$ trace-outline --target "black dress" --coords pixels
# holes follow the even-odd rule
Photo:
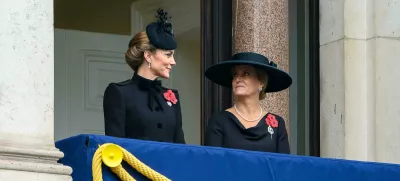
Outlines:
[[[268,126],[266,122],[266,118],[270,113],[266,114],[258,123],[256,126],[246,129],[233,113],[227,111],[223,111],[219,113],[214,115],[213,115],[209,121],[206,132],[205,139],[205,145],[208,146],[223,147],[228,148],[239,149],[255,151],[272,152],[279,153],[290,153],[287,132],[285,127],[285,123],[282,117],[273,114],[278,122],[278,128],[272,128],[273,132],[272,137],[268,130]]]
[[[109,136],[147,140],[164,142],[181,143],[185,143],[184,134],[182,128],[182,119],[179,95],[177,90],[170,90],[161,86],[161,81],[157,80],[150,80],[142,77],[135,73],[132,79],[118,83],[110,83],[106,89],[104,95],[103,105],[105,124],[105,135]],[[174,93],[177,101],[175,104],[165,98],[166,92]],[[172,97],[170,93],[168,97]]]

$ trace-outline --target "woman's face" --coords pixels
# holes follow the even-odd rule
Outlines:
[[[249,65],[239,65],[234,67],[232,72],[233,74],[232,85],[233,91],[235,96],[252,96],[257,95],[257,99],[260,93],[259,88],[262,88],[264,84],[259,81],[257,77],[256,71],[254,67]]]
[[[176,63],[174,59],[174,50],[156,50],[155,53],[145,52],[145,57],[147,61],[151,63],[150,69],[152,73],[156,76],[161,77],[167,79],[170,77],[170,72],[172,68],[172,66],[176,65]]]

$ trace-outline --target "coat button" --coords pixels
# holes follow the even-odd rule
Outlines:
[[[158,123],[157,126],[158,128],[162,129],[163,125],[160,123]]]
[[[155,107],[155,111],[159,112],[160,110],[160,108],[159,107]]]

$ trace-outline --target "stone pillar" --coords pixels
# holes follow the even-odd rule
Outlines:
[[[375,106],[374,99],[374,66],[375,56],[374,41],[375,43],[372,12],[373,2],[369,0],[353,1],[338,0],[336,1],[324,1],[320,2],[321,25],[320,26],[320,40],[321,46],[320,50],[321,92],[321,157],[327,157],[340,158],[369,161],[374,161],[375,142],[374,123]]]
[[[375,11],[369,10],[368,13],[369,17],[373,19],[375,22],[372,26],[375,30],[374,38],[376,47],[375,54],[375,66],[374,75],[376,100],[373,108],[376,109],[374,124],[371,126],[375,128],[376,144],[376,161],[397,163],[400,164],[400,141],[397,140],[400,138],[400,87],[399,81],[400,73],[399,69],[400,65],[400,17],[400,0],[375,0],[374,3],[370,3],[368,8],[374,7]]]
[[[233,38],[233,53],[250,51],[262,54],[278,64],[278,68],[282,69],[287,72],[289,72],[289,51],[288,28],[288,0],[234,0],[233,5],[233,25],[234,29]],[[267,98],[262,101],[262,107],[268,111],[280,115],[285,119],[287,131],[289,132],[289,89],[286,89],[285,91],[267,94]]]
[[[53,1],[45,0],[28,1],[24,0],[0,0],[0,7],[0,180],[11,180],[16,181],[28,180],[37,181],[41,180],[64,181],[70,180],[71,168],[57,163],[58,158],[63,157],[63,153],[56,149],[54,145],[54,117],[53,113],[54,101],[54,52]]]
[[[338,158],[344,158],[345,152],[344,154],[345,145],[344,141],[345,133],[345,110],[344,73],[344,0],[337,0],[335,1],[320,1],[320,73],[320,151],[321,157]]]
[[[371,161],[375,161],[375,132],[374,128],[375,112],[375,92],[374,88],[375,66],[375,37],[373,12],[374,0],[362,0],[360,1],[344,1],[344,58],[345,112],[344,116],[345,122],[345,158],[350,159]]]
[[[398,56],[400,58],[400,43],[398,39],[400,35],[400,0],[368,0],[352,1],[339,0],[335,1],[320,1],[321,23],[320,29],[321,55],[321,155],[325,157],[332,157],[356,160],[385,162],[400,163],[400,142],[395,140],[400,136],[399,127],[400,87],[397,83],[400,76]]]

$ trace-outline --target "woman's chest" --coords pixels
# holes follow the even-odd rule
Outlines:
[[[260,126],[260,125],[248,128],[247,129],[241,128],[235,125],[227,125],[223,128],[224,132],[223,143],[225,147],[248,150],[257,151],[276,152],[277,143],[277,139],[276,134],[271,134],[268,130],[268,126]]]
[[[176,105],[171,105],[159,94],[154,95],[150,97],[145,93],[147,92],[142,92],[138,91],[126,101],[126,111],[127,123],[133,126],[142,127],[151,127],[155,126],[160,128],[173,127],[176,125]]]

